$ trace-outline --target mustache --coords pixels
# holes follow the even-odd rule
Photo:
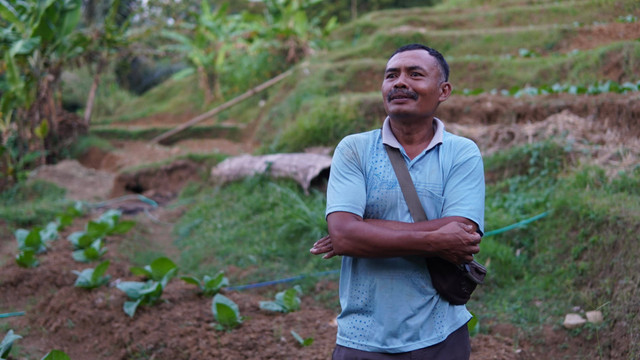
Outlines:
[[[390,101],[394,98],[397,97],[401,97],[410,98],[416,101],[418,97],[417,93],[414,92],[410,90],[401,88],[394,88],[389,92],[387,96],[387,100]]]

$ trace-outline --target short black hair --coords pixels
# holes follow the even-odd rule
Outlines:
[[[422,50],[426,51],[437,60],[441,71],[444,76],[446,82],[449,78],[449,66],[441,53],[434,49],[419,43],[412,43],[414,44],[409,44],[402,46],[395,51],[389,58],[390,59],[397,54],[402,52],[414,50]]]

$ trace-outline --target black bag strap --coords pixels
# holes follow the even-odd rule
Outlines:
[[[395,148],[385,144],[385,148],[389,157],[397,178],[405,200],[409,208],[410,213],[414,221],[417,222],[424,221],[428,219],[421,203],[420,203],[418,195],[402,154],[398,148]]]

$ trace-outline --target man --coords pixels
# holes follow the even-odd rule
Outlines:
[[[473,141],[445,132],[443,122],[433,116],[438,106],[450,96],[452,87],[448,80],[449,68],[442,54],[419,43],[400,47],[388,60],[382,85],[384,106],[388,116],[381,129],[345,137],[335,149],[327,192],[327,218],[329,234],[314,244],[311,253],[329,258],[339,254],[343,256],[339,290],[342,310],[338,318],[337,345],[332,359],[468,359],[470,355],[470,341],[466,324],[472,317],[463,304],[455,307],[439,296],[433,287],[426,264],[429,257],[437,256],[456,264],[470,262],[478,251],[484,224],[484,173],[481,154]],[[383,143],[400,149],[429,220],[414,224]]]

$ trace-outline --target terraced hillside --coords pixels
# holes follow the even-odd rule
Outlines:
[[[449,61],[455,94],[437,109],[448,130],[474,139],[485,156],[487,183],[487,226],[497,230],[542,212],[549,215],[537,226],[513,227],[511,232],[484,238],[480,257],[494,275],[469,306],[480,320],[480,331],[472,340],[472,359],[636,359],[640,354],[638,235],[640,170],[640,3],[636,0],[451,0],[435,7],[374,12],[341,26],[332,35],[331,47],[313,55],[293,68],[293,74],[274,86],[156,145],[149,140],[206,111],[192,79],[169,80],[141,96],[123,99],[116,109],[94,121],[90,134],[109,142],[109,146],[88,148],[76,157],[83,166],[69,162],[41,170],[34,175],[68,189],[68,197],[105,204],[118,195],[139,193],[155,201],[156,207],[140,203],[112,203],[130,212],[138,224],[134,240],[119,235],[109,240],[112,279],[133,280],[128,267],[148,259],[149,253],[169,255],[194,271],[224,264],[231,279],[241,282],[295,276],[259,266],[265,247],[276,247],[270,241],[256,251],[243,244],[244,263],[225,263],[233,254],[216,254],[226,236],[214,228],[233,223],[237,242],[285,231],[285,227],[249,232],[254,223],[278,220],[278,201],[242,213],[236,208],[247,199],[235,198],[238,188],[207,190],[210,167],[230,155],[307,151],[330,152],[344,135],[380,127],[385,116],[379,92],[386,59],[398,46],[417,41],[439,49]],[[10,319],[0,326],[25,335],[17,344],[21,358],[36,358],[50,348],[62,348],[76,359],[176,359],[199,358],[234,359],[328,359],[335,340],[337,278],[323,278],[308,286],[301,311],[277,317],[260,310],[257,302],[273,297],[274,290],[229,291],[227,295],[238,303],[247,321],[239,328],[225,333],[212,330],[211,300],[197,294],[192,287],[174,280],[167,287],[160,306],[144,308],[132,320],[121,313],[125,295],[110,285],[88,293],[73,287],[73,279],[66,276],[79,266],[68,255],[71,245],[57,241],[35,270],[18,268],[12,259],[16,251],[10,229],[0,222],[0,313],[27,309],[27,315]],[[605,322],[568,330],[561,325],[566,313],[602,310]],[[258,180],[248,185],[247,198],[258,199],[292,195],[275,185],[261,187]],[[313,346],[300,346],[289,334],[290,330],[314,338]],[[307,202],[302,221],[313,221],[313,210]],[[249,89],[227,89],[230,99]],[[300,262],[316,266],[304,253]],[[304,202],[287,200],[286,208]],[[291,247],[299,246],[301,237],[294,238]],[[252,221],[239,222],[235,215]],[[68,233],[81,227],[77,222]]]

